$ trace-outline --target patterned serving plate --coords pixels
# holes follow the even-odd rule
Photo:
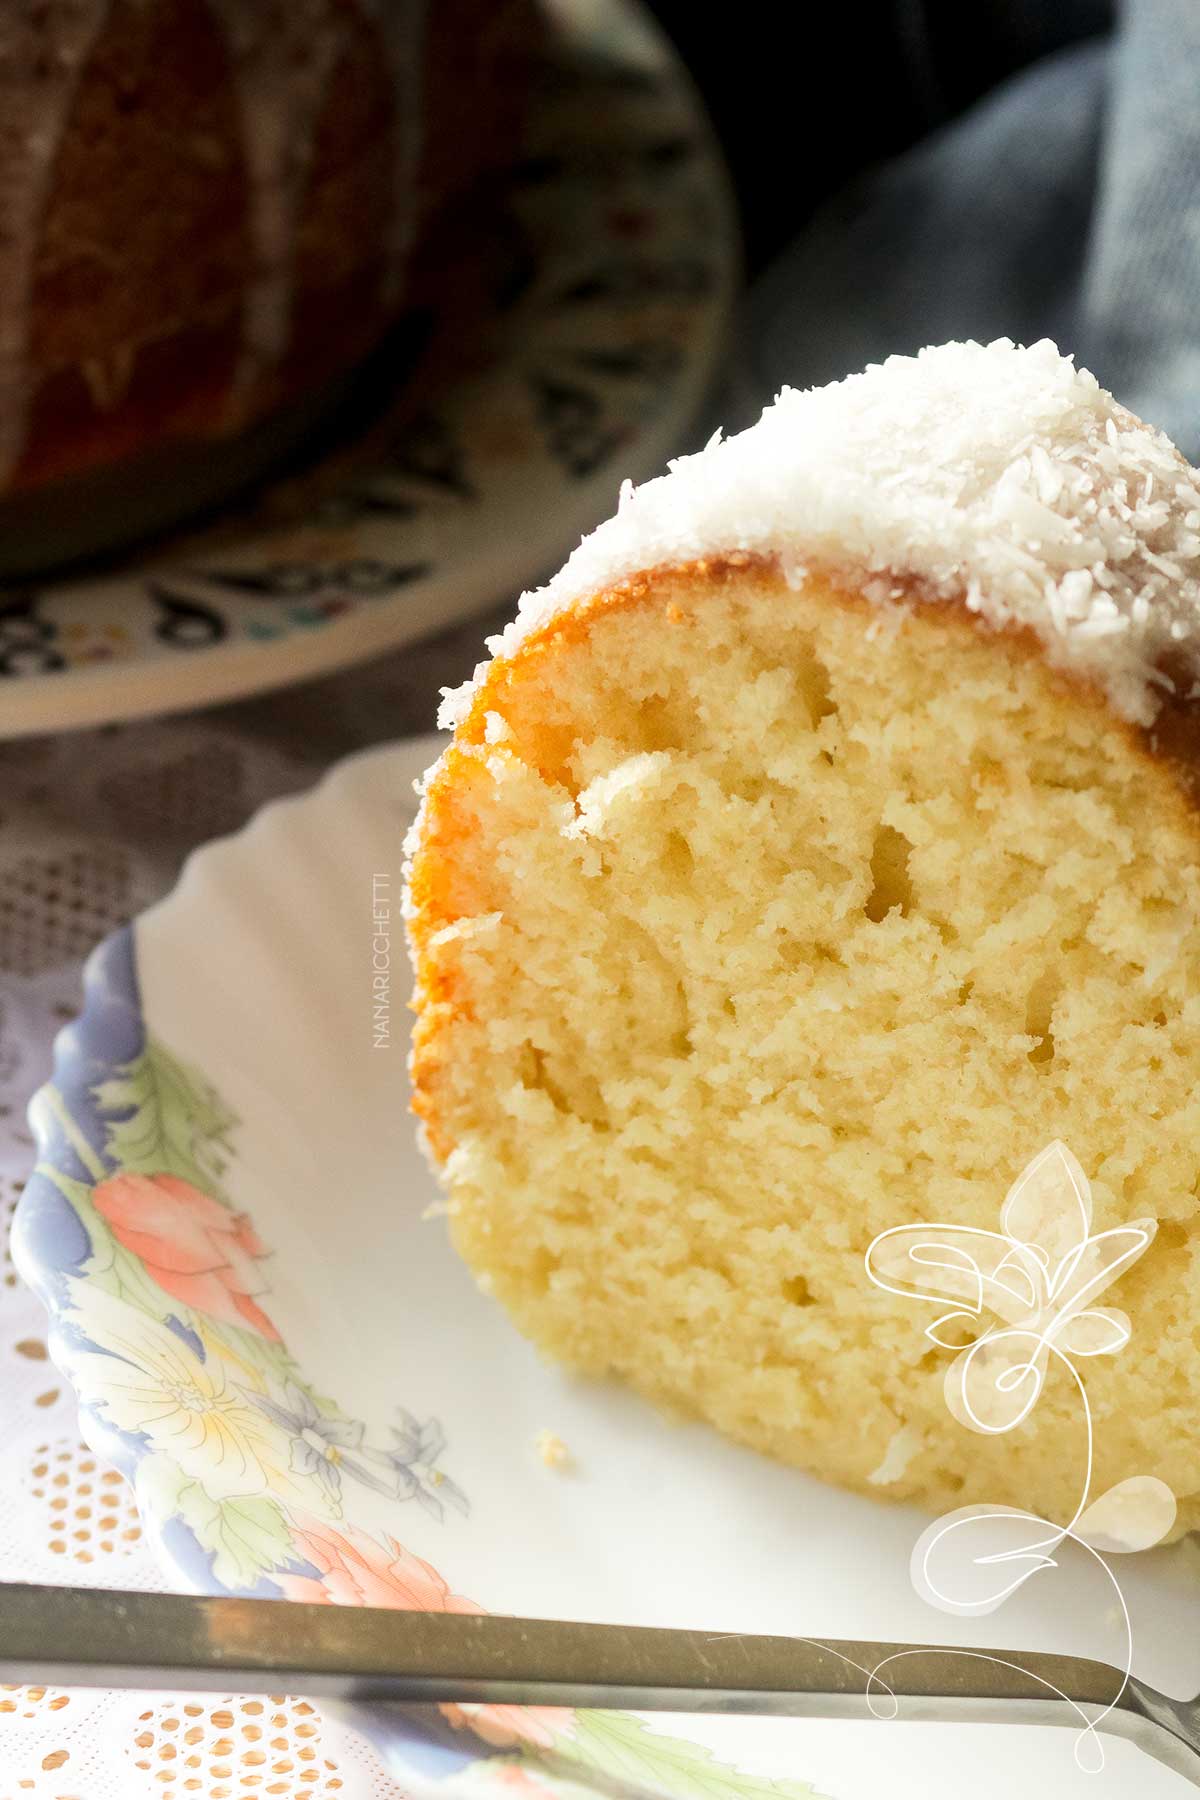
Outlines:
[[[621,478],[651,474],[686,443],[725,348],[740,259],[735,213],[723,161],[686,72],[635,0],[547,0],[558,27],[554,56],[542,74],[524,157],[485,222],[499,250],[487,273],[469,361],[431,345],[429,370],[400,356],[394,402],[376,406],[360,443],[345,437],[301,474],[270,485],[250,510],[101,574],[0,590],[0,737],[77,726],[214,703],[344,667],[471,615],[549,573],[586,529],[612,510]]]
[[[503,1611],[672,1625],[1072,1649],[1116,1659],[1122,1650],[1111,1589],[1086,1562],[1053,1570],[988,1619],[946,1619],[922,1604],[909,1583],[909,1554],[924,1522],[916,1513],[840,1493],[726,1443],[702,1426],[667,1422],[621,1388],[572,1379],[538,1360],[452,1254],[406,1108],[406,964],[399,912],[402,837],[436,740],[420,740],[351,758],[306,797],[270,804],[245,831],[197,852],[172,895],[99,947],[88,967],[84,1013],[59,1036],[53,1077],[30,1108],[39,1159],[16,1214],[13,1255],[51,1313],[51,1354],[77,1393],[85,1438],[131,1481],[147,1532],[172,1580],[188,1588],[340,1603]],[[410,1792],[539,1796],[665,1795],[684,1800],[792,1800],[815,1791],[845,1800],[938,1794],[1010,1795],[1019,1781],[1067,1796],[1108,1792],[1179,1793],[1178,1780],[1113,1743],[1102,1778],[1075,1768],[1069,1732],[873,1723],[864,1705],[861,1719],[833,1723],[699,1719],[502,1708],[374,1712],[364,1721]],[[1173,1691],[1200,1688],[1197,1559],[1186,1544],[1139,1559],[1123,1574],[1139,1671]],[[567,1446],[566,1464],[544,1461],[544,1432]]]

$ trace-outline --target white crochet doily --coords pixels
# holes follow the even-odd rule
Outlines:
[[[489,625],[487,621],[359,672],[287,694],[200,716],[0,744],[0,1241],[7,1246],[7,1228],[34,1151],[23,1113],[30,1095],[48,1073],[53,1033],[79,1010],[81,962],[97,941],[169,889],[189,848],[238,827],[268,798],[307,787],[340,755],[373,742],[431,728],[439,683],[468,675]],[[398,1800],[402,1793],[365,1740],[302,1701],[156,1696],[0,1687],[0,1800]],[[4,1247],[0,1268],[0,1578],[155,1589],[165,1585],[146,1548],[126,1484],[81,1444],[72,1397],[47,1359],[44,1310],[19,1281]]]

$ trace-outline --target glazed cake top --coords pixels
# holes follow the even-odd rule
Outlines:
[[[523,596],[516,619],[487,648],[504,656],[561,610],[622,579],[655,566],[737,551],[777,555],[789,582],[801,582],[809,567],[856,582],[882,607],[903,599],[902,581],[936,599],[958,599],[991,623],[1033,627],[1052,662],[1096,680],[1121,716],[1147,726],[1175,685],[1157,664],[1171,652],[1171,667],[1200,667],[1200,478],[1162,433],[1136,419],[1047,339],[1025,348],[1003,338],[990,344],[951,343],[888,359],[838,383],[804,392],[785,388],[753,427],[670,464],[670,473],[637,487],[624,483],[617,513],[585,538],[552,582]],[[451,727],[465,714],[482,669],[470,684],[446,696],[440,722]]]

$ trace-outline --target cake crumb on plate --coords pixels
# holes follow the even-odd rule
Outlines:
[[[537,1434],[535,1444],[539,1456],[545,1467],[553,1469],[561,1469],[570,1465],[573,1460],[568,1446],[555,1432],[544,1429]]]

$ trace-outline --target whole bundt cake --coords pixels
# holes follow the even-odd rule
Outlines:
[[[534,0],[11,0],[0,11],[0,574],[79,552],[220,495],[223,474],[244,481],[313,419],[318,394],[357,364],[405,309],[411,260],[430,221],[486,174],[515,159],[533,57],[542,37]]]
[[[492,645],[493,657],[444,708],[455,738],[430,774],[410,844],[408,918],[416,968],[413,1101],[446,1191],[453,1243],[525,1334],[578,1371],[617,1374],[666,1407],[701,1416],[738,1440],[842,1484],[940,1507],[986,1500],[1072,1517],[1086,1460],[1083,1423],[1071,1379],[1052,1371],[1037,1409],[1007,1436],[966,1431],[945,1405],[946,1352],[930,1345],[911,1301],[871,1285],[863,1258],[877,1233],[925,1219],[996,1231],[1006,1187],[1039,1150],[1062,1139],[1092,1179],[1095,1232],[1144,1218],[1157,1224],[1152,1244],[1112,1289],[1134,1330],[1124,1354],[1092,1357],[1083,1372],[1096,1426],[1095,1491],[1130,1474],[1159,1476],[1178,1496],[1180,1529],[1200,1522],[1200,1280],[1200,479],[1164,437],[1128,413],[1052,345],[950,344],[887,362],[818,392],[784,391],[756,425],[634,490]]]

